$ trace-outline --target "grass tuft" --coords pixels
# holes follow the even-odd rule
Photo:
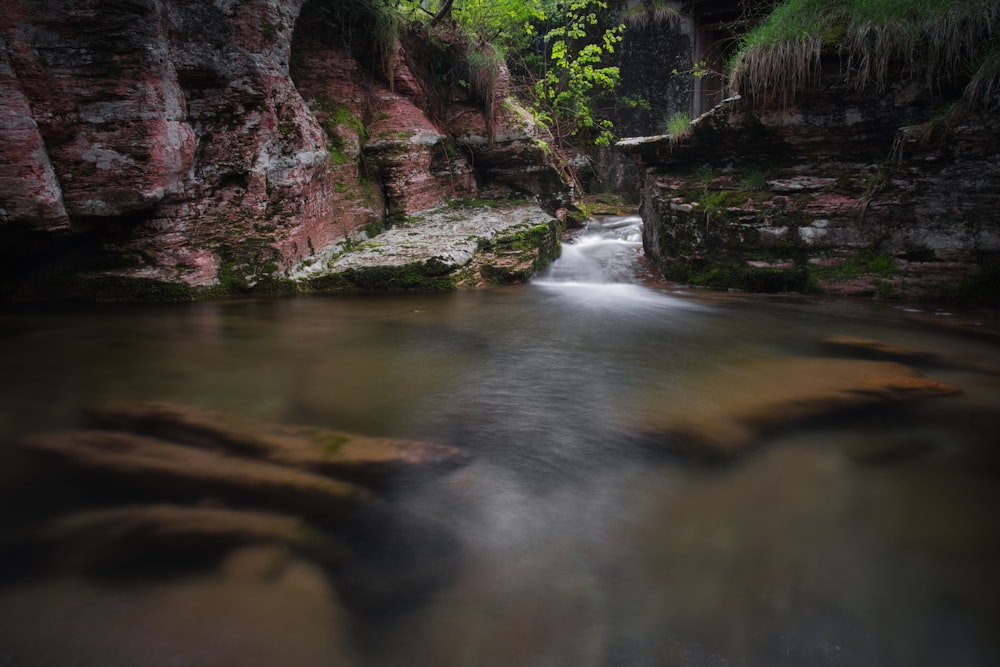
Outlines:
[[[504,58],[501,52],[489,44],[481,42],[477,44],[471,43],[467,46],[464,61],[464,72],[472,98],[481,108],[487,121],[487,132],[489,140],[493,140],[496,111],[497,91],[502,65]]]
[[[984,55],[964,92],[964,96],[972,107],[985,110],[1000,107],[1000,40]]]
[[[982,76],[975,75],[968,94],[981,102],[995,97],[1000,66],[995,36],[1000,24],[1000,3],[996,0],[799,0],[783,0],[759,26],[745,35],[730,64],[732,90],[752,96],[758,103],[776,103],[787,107],[795,94],[817,82],[821,53],[833,52],[845,57],[849,81],[858,91],[871,87],[881,90],[902,66],[904,74],[923,79],[931,87],[971,74],[970,61],[981,62]]]
[[[674,3],[661,0],[652,0],[626,9],[622,16],[622,21],[630,30],[639,31],[644,31],[651,27],[661,29],[674,24],[681,16],[680,12]]]
[[[768,188],[768,174],[765,170],[758,168],[748,168],[744,173],[740,181],[740,189],[744,191],[766,191]]]
[[[696,168],[692,174],[696,180],[707,183],[713,181],[716,175],[714,168],[711,164],[705,163]]]
[[[691,122],[687,113],[681,112],[676,112],[666,123],[664,129],[666,134],[670,137],[669,141],[671,145],[675,145],[684,139],[690,136],[692,132]]]

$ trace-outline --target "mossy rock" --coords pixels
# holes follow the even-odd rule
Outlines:
[[[427,263],[416,263],[397,266],[376,266],[364,268],[353,268],[313,280],[311,284],[316,289],[343,289],[365,291],[421,291],[430,292],[451,291],[456,289],[455,279],[446,269],[443,273],[440,268],[428,267]]]
[[[767,268],[758,268],[746,265],[744,262],[716,263],[705,260],[668,260],[661,263],[661,270],[665,278],[671,281],[715,289],[729,289],[763,293],[814,292],[810,275],[806,268],[797,266],[789,269]]]
[[[108,274],[82,278],[83,289],[97,302],[179,302],[192,301],[198,297],[198,293],[187,284],[170,282],[147,278],[141,278]]]
[[[311,289],[370,291],[445,291],[488,283],[524,281],[560,254],[559,236],[565,227],[561,221],[545,213],[534,204],[515,201],[483,206],[453,205],[416,214],[367,241],[345,243],[345,250],[330,261],[327,274],[309,279],[308,284]]]

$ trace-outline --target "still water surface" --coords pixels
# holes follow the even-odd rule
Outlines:
[[[454,554],[432,585],[401,584],[384,572],[398,594],[374,610],[344,593],[343,580],[311,563],[263,548],[238,549],[212,565],[121,577],[44,567],[8,573],[0,581],[0,665],[161,666],[255,665],[393,667],[573,666],[1000,665],[1000,457],[996,452],[1000,379],[1000,344],[934,325],[958,318],[927,307],[807,298],[754,298],[642,287],[637,219],[604,219],[572,242],[549,274],[531,284],[452,294],[337,296],[162,306],[17,309],[1,313],[0,484],[7,500],[0,515],[8,535],[27,529],[62,490],[40,481],[9,444],[34,431],[76,426],[86,408],[117,402],[172,401],[285,423],[439,442],[467,450],[472,461],[453,473],[389,490],[393,504],[444,527],[455,539]],[[741,460],[723,465],[693,462],[637,435],[644,415],[676,400],[713,402],[737,386],[703,381],[753,361],[830,354],[818,341],[833,334],[870,337],[963,360],[919,369],[927,376],[960,387],[964,395],[838,417],[769,435]],[[866,463],[850,453],[878,441],[917,443],[889,462]],[[405,535],[384,548],[408,550]]]

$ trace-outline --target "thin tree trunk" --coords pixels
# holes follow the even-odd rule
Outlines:
[[[454,0],[445,0],[440,9],[431,21],[431,25],[436,25],[442,21],[451,17],[451,11]]]

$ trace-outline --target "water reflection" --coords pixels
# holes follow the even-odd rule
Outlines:
[[[437,442],[469,451],[473,462],[446,476],[391,488],[385,502],[440,527],[459,543],[446,574],[407,598],[367,605],[366,590],[397,584],[393,553],[441,547],[405,530],[370,524],[371,568],[352,575],[330,571],[278,548],[254,546],[233,550],[210,564],[153,577],[133,570],[128,578],[32,568],[0,586],[0,665],[247,665],[467,666],[868,665],[991,665],[998,661],[1000,492],[995,441],[999,385],[1000,348],[995,341],[931,327],[891,304],[794,298],[764,299],[660,292],[633,284],[639,268],[634,220],[614,219],[593,227],[593,236],[567,246],[560,264],[535,284],[460,294],[285,299],[140,308],[26,309],[5,314],[0,413],[3,501],[0,519],[9,536],[63,501],[60,477],[38,476],[6,446],[24,433],[77,425],[84,409],[107,403],[165,400],[269,420]],[[636,415],[688,401],[723,404],[740,386],[737,370],[771,359],[837,356],[818,341],[832,334],[862,336],[933,351],[943,358],[973,359],[981,368],[941,363],[919,367],[924,375],[961,387],[963,396],[852,412],[761,435],[750,454],[724,465],[707,465],[660,450],[634,432]]]

